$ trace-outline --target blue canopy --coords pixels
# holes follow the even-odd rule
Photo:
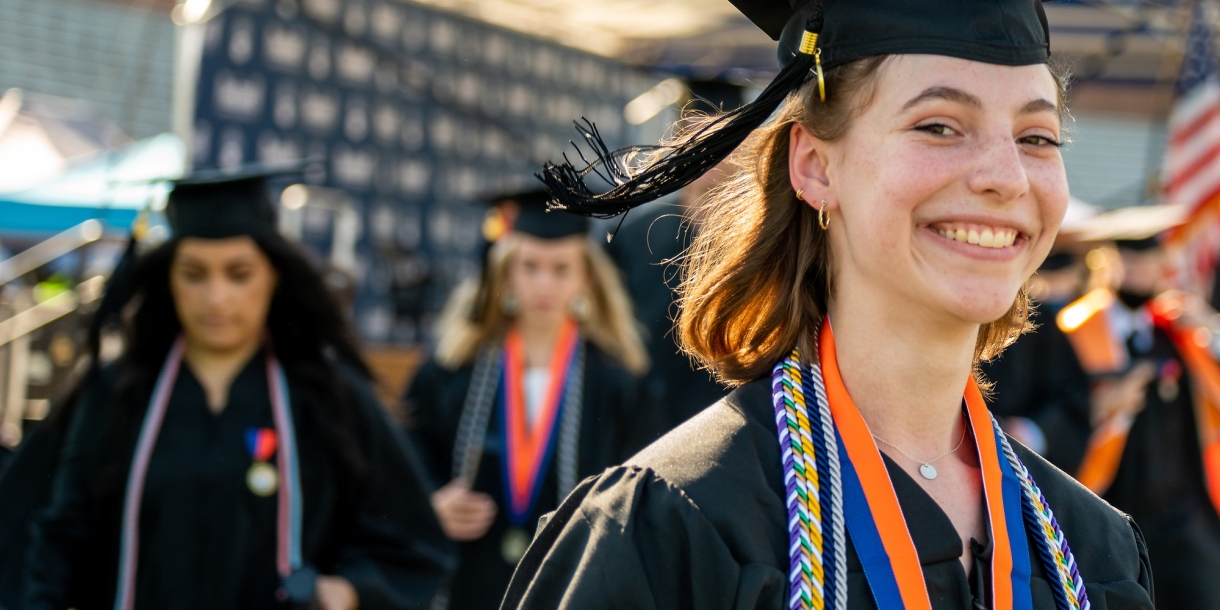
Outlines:
[[[92,218],[101,221],[108,230],[125,232],[140,211],[151,204],[162,200],[169,187],[165,181],[181,176],[185,163],[185,149],[180,139],[172,134],[163,134],[117,149],[103,152],[72,164],[60,175],[44,184],[24,189],[0,193],[0,233],[57,233]]]

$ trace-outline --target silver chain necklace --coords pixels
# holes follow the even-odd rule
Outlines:
[[[885,440],[874,434],[871,434],[875,440],[894,449],[904,456],[916,462],[920,463],[919,472],[926,480],[933,480],[937,477],[938,472],[932,464],[937,461],[957,451],[963,444],[967,432],[965,423],[963,425],[963,431],[958,443],[954,448],[943,453],[929,460],[922,460],[907,453],[897,446]]]

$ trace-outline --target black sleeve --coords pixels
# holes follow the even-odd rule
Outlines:
[[[1048,359],[1042,363],[1046,370],[1046,388],[1039,393],[1039,400],[1032,410],[1030,417],[1042,430],[1047,442],[1047,459],[1060,468],[1071,473],[1076,472],[1084,456],[1091,431],[1090,412],[1090,380],[1082,368],[1067,337],[1055,327],[1044,330],[1046,336]],[[1053,319],[1046,324],[1054,324]]]
[[[500,610],[694,609],[707,610],[782,606],[786,576],[774,567],[757,564],[739,564],[710,521],[686,495],[644,468],[619,467],[582,483],[540,526],[539,532],[515,573]]]
[[[94,528],[98,527],[99,510],[93,488],[104,464],[111,458],[108,448],[112,419],[111,405],[112,387],[99,379],[83,392],[67,430],[57,469],[54,474],[49,504],[33,524],[31,545],[28,555],[28,577],[25,607],[29,609],[62,610],[71,606],[86,561],[103,566],[113,562],[98,562],[97,549],[88,550],[88,541],[96,538]]]
[[[32,523],[49,504],[54,476],[63,447],[67,424],[71,419],[79,400],[58,405],[52,415],[29,430],[15,455],[10,458],[6,467],[0,474],[0,608],[22,608],[27,584],[27,556],[31,546]]]
[[[407,435],[420,453],[433,485],[439,487],[449,482],[452,472],[452,454],[455,433],[447,423],[444,416],[444,387],[447,376],[446,371],[433,360],[429,360],[420,368],[404,394],[403,405]]]
[[[1129,517],[1127,519],[1133,533],[1139,553],[1140,571],[1138,582],[1141,587],[1147,592],[1147,597],[1151,607],[1155,607],[1155,590],[1151,564],[1145,540],[1140,529],[1133,519]]]
[[[429,498],[433,489],[417,453],[410,443],[391,422],[366,383],[348,379],[355,391],[353,403],[370,467],[368,482],[363,485],[356,501],[354,522],[338,556],[334,572],[348,579],[359,593],[360,608],[371,610],[399,610],[427,608],[443,580],[454,564],[454,549],[444,535],[432,510]]]

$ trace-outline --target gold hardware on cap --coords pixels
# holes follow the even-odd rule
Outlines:
[[[819,35],[809,31],[804,31],[801,42],[799,46],[799,52],[803,54],[813,54],[816,48],[816,45]]]
[[[816,49],[814,53],[816,74],[817,78],[820,101],[824,103],[826,99],[825,83],[820,59],[821,49]]]
[[[818,82],[818,89],[821,102],[825,102],[825,83],[820,58],[821,51],[817,46],[819,34],[808,31],[804,31],[799,48],[800,54],[813,55],[815,59],[815,69]]]

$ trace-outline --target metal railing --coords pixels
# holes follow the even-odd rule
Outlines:
[[[47,239],[0,263],[0,288],[4,288],[11,297],[6,305],[0,305],[0,444],[13,447],[21,442],[24,419],[40,417],[41,413],[31,413],[31,403],[43,404],[47,400],[35,401],[28,400],[29,395],[32,333],[76,311],[82,305],[99,299],[106,279],[102,276],[95,276],[81,282],[71,289],[64,290],[39,301],[35,301],[33,287],[6,285],[102,237],[103,227],[99,221],[91,219]]]
[[[103,229],[101,222],[95,219],[90,219],[79,224],[33,246],[10,258],[0,262],[0,285],[6,284],[85,245],[96,241],[102,237]]]

